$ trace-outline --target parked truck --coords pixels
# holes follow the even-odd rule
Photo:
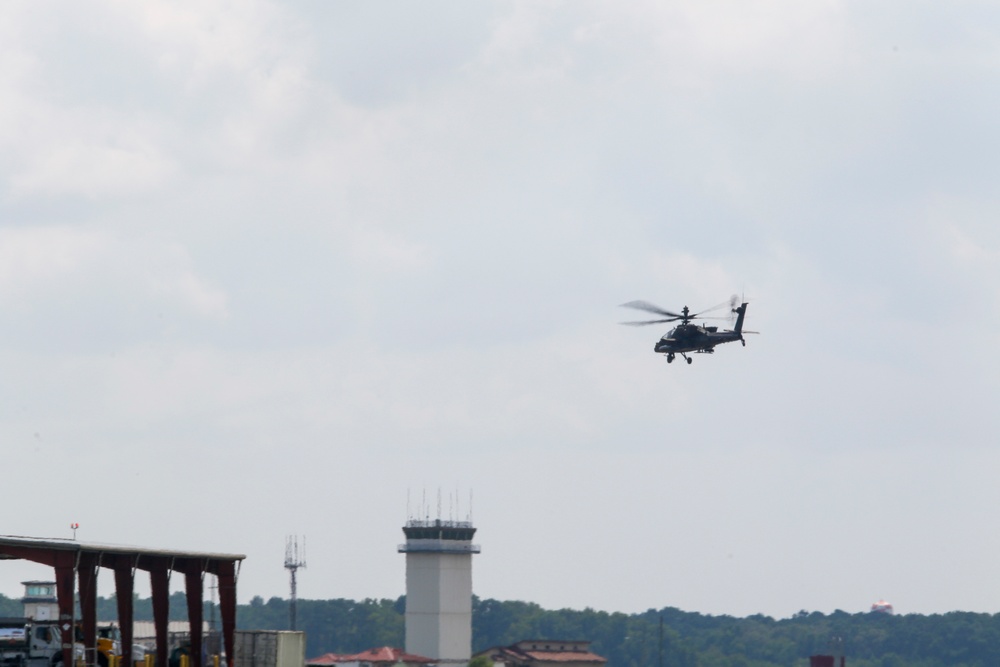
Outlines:
[[[57,623],[53,621],[39,621],[26,618],[0,618],[0,667],[61,667],[63,660],[61,634]],[[120,641],[117,627],[113,625],[102,625],[98,631],[96,654],[87,655],[82,639],[82,628],[78,625],[76,629],[76,641],[73,648],[75,660],[103,667],[108,667],[112,656],[120,655]]]

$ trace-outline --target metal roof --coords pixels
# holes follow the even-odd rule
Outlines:
[[[306,660],[305,665],[317,666],[336,665],[340,663],[361,662],[394,664],[400,662],[410,664],[426,664],[438,662],[434,659],[414,654],[407,653],[402,649],[387,646],[369,649],[355,654],[342,654],[328,653],[316,658]]]
[[[157,549],[146,547],[107,544],[92,542],[83,542],[66,538],[46,538],[19,536],[0,535],[0,559],[12,559],[9,555],[2,553],[3,547],[40,548],[65,551],[107,554],[138,555],[206,560],[229,561],[242,561],[247,557],[242,554],[234,554],[207,552],[184,551],[173,549]]]

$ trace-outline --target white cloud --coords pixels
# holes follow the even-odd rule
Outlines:
[[[0,294],[6,295],[8,299],[18,294],[27,295],[40,284],[48,284],[80,270],[83,265],[106,253],[110,240],[104,235],[66,227],[48,227],[37,229],[0,229]]]
[[[228,313],[226,292],[211,285],[201,278],[186,264],[170,267],[160,274],[153,274],[148,277],[150,293],[165,297],[169,301],[182,304],[195,313],[210,318],[224,318]]]
[[[151,148],[133,145],[121,147],[107,145],[109,142],[81,143],[53,143],[35,159],[30,158],[22,170],[12,175],[10,180],[12,194],[16,197],[35,196],[81,195],[91,198],[142,193],[158,186],[166,179],[172,170],[169,164]],[[73,142],[73,138],[65,137],[67,142]]]
[[[258,2],[106,3],[72,10],[36,2],[0,9],[0,331],[0,433],[24,466],[49,461],[54,481],[100,476],[112,455],[123,483],[80,497],[77,518],[107,540],[248,551],[240,594],[285,594],[282,571],[265,565],[294,521],[300,533],[364,535],[390,544],[346,553],[333,542],[310,575],[310,595],[397,596],[403,568],[392,547],[407,487],[475,483],[486,551],[476,592],[625,610],[672,603],[699,610],[774,613],[864,601],[885,565],[856,561],[837,592],[799,571],[795,590],[781,588],[783,555],[803,555],[800,536],[842,531],[863,544],[877,533],[878,518],[856,527],[856,501],[786,503],[790,494],[863,484],[865,504],[904,524],[912,518],[894,496],[932,487],[953,516],[980,516],[962,480],[990,468],[979,447],[995,429],[988,404],[996,389],[992,323],[960,325],[949,314],[999,291],[992,189],[996,106],[987,94],[993,46],[931,31],[938,16],[921,6],[882,36],[851,3],[591,3],[377,6],[366,3],[286,5]],[[663,330],[619,328],[619,303],[640,297],[670,308],[711,306],[745,290],[759,337],[669,368],[650,348]],[[644,527],[636,508],[677,508],[625,555],[630,570],[583,594],[557,554],[576,549],[582,569],[605,570],[617,552],[589,553],[570,529],[556,545],[544,530],[607,518],[608,544],[631,544]],[[925,590],[916,565],[892,581],[927,609],[985,606],[995,593],[965,586],[960,600]],[[539,511],[552,520],[531,537],[546,556],[520,572],[517,546]],[[66,525],[57,505],[36,512],[40,534]],[[693,573],[641,588],[668,551],[670,571]],[[869,487],[917,447],[903,477]],[[903,531],[889,536],[902,552],[922,553]],[[965,568],[977,582],[993,570],[986,558]],[[178,495],[168,482],[182,476],[198,494]],[[182,518],[204,516],[204,533],[194,534]],[[233,532],[234,522],[250,515],[255,530]]]
[[[944,238],[944,248],[956,267],[968,270],[995,270],[1000,256],[1000,248],[994,247],[976,238],[959,223],[947,224],[942,230]]]
[[[102,328],[101,318],[116,317],[105,310],[109,303],[114,310],[131,311],[167,310],[180,316],[214,321],[227,315],[226,293],[199,276],[188,253],[180,246],[154,238],[118,236],[108,232],[67,225],[0,229],[0,297],[10,314],[5,318],[12,329],[30,332],[33,326],[48,329],[51,336],[79,336],[92,327]],[[72,327],[50,326],[56,321],[75,322]],[[129,316],[123,316],[118,324],[128,329]],[[91,308],[95,302],[102,304],[95,312]]]
[[[374,271],[418,270],[427,266],[431,261],[429,248],[424,244],[411,242],[399,235],[375,228],[370,225],[362,225],[355,230],[352,242],[352,252],[357,261],[367,265]]]

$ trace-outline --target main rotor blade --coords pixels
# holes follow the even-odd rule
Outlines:
[[[730,306],[731,301],[724,302],[698,312],[689,316],[692,319],[696,318],[700,318],[704,313],[712,312],[721,308],[725,306]]]
[[[651,303],[640,300],[636,300],[621,305],[621,307],[627,307],[641,310],[673,318],[682,318],[682,315],[665,310]]]
[[[672,322],[681,318],[673,317],[667,319],[644,321],[635,321],[621,322],[620,324],[624,325],[633,326],[642,326],[654,324],[658,324]]]

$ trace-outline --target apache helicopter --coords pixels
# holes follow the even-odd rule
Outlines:
[[[735,329],[719,331],[717,326],[707,326],[690,323],[694,319],[726,319],[714,317],[702,318],[703,314],[714,311],[728,304],[723,303],[697,313],[692,313],[685,305],[680,314],[665,310],[653,304],[643,301],[633,301],[621,305],[660,315],[665,317],[657,320],[622,322],[623,325],[640,326],[678,321],[682,322],[661,338],[654,346],[654,352],[665,354],[668,364],[673,361],[676,354],[680,354],[690,365],[693,360],[686,353],[713,353],[716,345],[739,340],[744,347],[747,343],[743,337],[744,333],[758,333],[743,330],[743,323],[748,303],[744,302],[737,307],[738,298],[734,295],[728,303],[732,314],[736,316]]]

